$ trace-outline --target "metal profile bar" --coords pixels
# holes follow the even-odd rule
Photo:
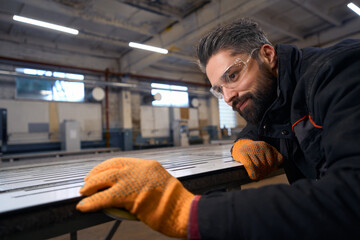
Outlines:
[[[94,69],[81,67],[77,67],[66,65],[42,62],[38,61],[21,59],[15,58],[10,57],[0,56],[0,60],[11,61],[23,63],[41,65],[58,68],[72,69],[80,71],[88,72],[103,75],[105,75],[105,70]],[[158,77],[142,75],[127,73],[115,72],[109,71],[109,75],[114,76],[124,77],[128,76],[132,78],[147,80],[159,81],[170,82],[178,83],[188,85],[211,87],[211,85],[207,83],[201,83],[185,81],[181,81],[174,79],[170,79]],[[116,84],[114,85],[121,87],[116,83],[112,82],[111,84]]]
[[[88,85],[101,86],[109,87],[128,88],[132,90],[133,91],[148,91],[153,89],[155,89],[148,86],[145,86],[137,84],[118,82],[97,81],[87,80],[80,80],[70,79],[55,77],[50,77],[34,75],[29,75],[21,73],[14,72],[2,70],[0,70],[0,75],[7,76],[17,77],[21,77],[37,79],[46,81],[47,80],[51,80],[55,81],[58,80],[70,82],[78,82],[83,83]],[[159,81],[169,82],[170,80],[158,78],[154,78],[146,76],[138,75],[134,75],[130,74],[129,76],[134,77],[137,79],[140,79],[153,80],[154,82]],[[189,90],[186,92],[190,93],[202,95],[209,95],[209,91]],[[172,89],[171,91],[182,91],[180,90]],[[211,85],[206,85],[198,84],[201,86],[209,86]],[[180,83],[182,82],[178,82],[176,83]]]

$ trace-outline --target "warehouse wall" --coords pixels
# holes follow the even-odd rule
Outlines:
[[[156,131],[149,132],[143,137],[141,130],[141,121],[146,121],[150,116],[141,118],[141,109],[144,105],[157,110],[160,107],[151,107],[151,103],[143,105],[143,96],[151,93],[150,82],[146,83],[148,87],[144,88],[144,82],[137,80],[132,80],[133,83],[140,84],[138,88],[132,89],[116,87],[108,87],[108,110],[106,110],[105,100],[98,102],[91,101],[86,95],[86,103],[77,103],[55,102],[16,99],[16,90],[15,77],[2,75],[0,78],[0,108],[7,108],[9,115],[8,123],[9,145],[8,151],[18,152],[23,150],[26,151],[32,150],[36,151],[47,150],[59,150],[60,146],[59,125],[66,119],[71,119],[80,122],[82,147],[106,147],[105,135],[109,130],[110,139],[109,143],[110,147],[119,147],[125,150],[133,149],[134,146],[145,143],[149,146],[153,145],[164,146],[171,145],[173,141],[173,135],[157,136]],[[216,100],[208,95],[200,95],[192,94],[191,97],[197,97],[200,103],[196,111],[196,119],[199,130],[199,135],[207,141],[211,137],[217,139],[219,136],[219,126],[218,111]],[[193,86],[189,88],[193,91],[207,91],[207,88]],[[1,69],[13,70],[14,66],[2,64]],[[104,76],[96,77],[92,76],[91,78],[100,81],[104,81]],[[86,85],[86,93],[90,92],[94,86]],[[107,130],[106,111],[108,111],[108,118],[109,128]],[[171,130],[171,121],[167,126],[162,128]],[[109,82],[120,81],[116,78],[110,78]],[[34,126],[40,130],[34,131]]]
[[[58,102],[36,101],[31,101],[0,99],[0,108],[4,108],[7,109],[8,145],[29,144],[41,143],[60,142],[60,124],[67,120],[76,121],[80,123],[80,137],[81,141],[102,141],[102,130],[101,107],[100,103],[74,103]]]
[[[137,79],[121,79],[115,76],[109,76],[108,82],[115,82],[126,81],[135,83],[139,87],[130,90],[118,87],[108,87],[108,107],[106,107],[105,100],[97,103],[91,102],[75,104],[69,103],[52,104],[48,102],[21,100],[16,99],[15,92],[15,78],[0,75],[0,108],[3,100],[10,100],[15,101],[23,107],[16,107],[16,112],[20,109],[26,109],[27,102],[31,103],[29,108],[36,108],[39,104],[44,109],[63,109],[63,106],[78,106],[77,112],[87,111],[87,106],[97,105],[97,111],[85,113],[84,117],[100,113],[100,117],[97,122],[83,126],[85,122],[81,120],[83,147],[106,147],[106,136],[109,135],[109,147],[119,147],[125,150],[131,150],[136,143],[172,142],[172,136],[165,139],[147,134],[144,138],[141,133],[141,106],[145,104],[142,101],[144,94],[150,94],[150,80],[145,81]],[[137,72],[130,68],[123,68],[128,64],[127,59],[119,59],[118,54],[112,51],[100,51],[96,48],[90,47],[91,51],[73,46],[70,41],[59,46],[54,42],[50,42],[34,37],[29,38],[19,33],[15,37],[5,36],[0,42],[1,56],[18,59],[28,59],[50,65],[43,68],[51,68],[50,64],[69,66],[76,68],[84,68],[102,71],[108,69],[112,72],[130,72],[135,74],[155,77],[162,76],[166,79],[170,79],[180,82],[208,84],[203,75],[199,72],[195,60],[186,69],[167,72],[150,66]],[[200,135],[206,139],[219,137],[218,117],[216,105],[210,104],[211,100],[208,96],[199,96],[198,118]],[[49,125],[49,131],[40,138],[28,137],[27,144],[33,143],[48,144],[58,143],[59,139],[58,126],[61,122],[58,115],[57,123],[54,123],[54,116],[48,112],[49,118],[40,120]],[[14,71],[16,64],[0,61],[0,70]],[[105,75],[98,74],[98,76],[90,76],[92,81],[105,81]],[[9,132],[13,137],[15,132],[22,132],[29,136],[24,129],[17,128]],[[62,113],[67,116],[71,116],[73,109],[70,107]],[[20,115],[25,119],[32,119],[24,110]],[[93,134],[89,129],[97,129],[96,138],[89,138]],[[129,99],[125,101],[123,91],[128,90]],[[205,91],[203,87],[197,87],[193,85],[191,89]],[[86,85],[87,94],[95,86]],[[7,105],[8,111],[14,112],[14,108]],[[48,148],[54,149],[59,147],[59,143]],[[19,144],[12,138],[10,144]],[[21,125],[11,123],[13,127]],[[192,97],[198,97],[195,93]],[[32,122],[27,122],[24,126]]]

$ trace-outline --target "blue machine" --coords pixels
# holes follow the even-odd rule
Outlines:
[[[7,133],[7,109],[0,108],[0,135],[1,153],[2,153],[6,152],[7,148],[7,142],[8,138]]]

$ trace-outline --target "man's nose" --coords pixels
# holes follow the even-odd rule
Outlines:
[[[222,90],[224,98],[224,100],[228,105],[232,106],[232,101],[234,97],[235,95],[236,97],[236,91],[234,89],[226,88],[224,85],[222,89]]]

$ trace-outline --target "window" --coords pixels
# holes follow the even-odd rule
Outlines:
[[[184,107],[188,107],[189,103],[188,94],[187,89],[188,91],[188,88],[183,86],[172,85],[153,83],[151,85],[152,88],[151,93],[153,95],[160,93],[161,97],[161,100],[153,101],[152,104],[154,106],[163,106]]]
[[[220,124],[220,128],[235,128],[236,126],[236,114],[233,110],[231,106],[227,105],[223,99],[219,99],[219,110]]]
[[[16,77],[16,95],[18,98],[37,99],[39,100],[56,101],[81,102],[84,101],[85,90],[84,83],[80,82],[73,82],[69,81],[57,80],[56,78],[66,79],[80,81],[84,79],[84,75],[78,74],[59,72],[55,72],[43,70],[23,68],[16,68],[16,72],[18,72],[29,75],[33,76],[28,78],[26,76],[22,77]],[[48,79],[45,77],[52,77],[56,79]],[[39,79],[35,77],[40,76]]]

